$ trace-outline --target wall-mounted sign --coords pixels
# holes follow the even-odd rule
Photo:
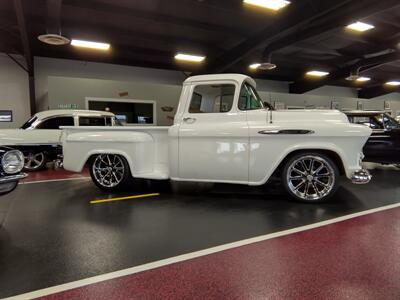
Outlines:
[[[66,104],[58,104],[58,108],[61,109],[78,109],[79,107],[79,105],[77,104],[72,103],[68,103]]]
[[[0,110],[0,122],[12,122],[13,120],[12,115],[12,111],[10,110]]]

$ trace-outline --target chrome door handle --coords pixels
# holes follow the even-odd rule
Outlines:
[[[194,123],[196,120],[196,118],[189,117],[185,117],[184,119],[183,117],[183,121],[187,123]]]

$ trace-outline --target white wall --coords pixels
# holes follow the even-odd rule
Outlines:
[[[182,72],[177,71],[154,69],[70,60],[39,57],[35,57],[35,80],[38,111],[53,108],[57,108],[58,104],[67,103],[79,103],[83,109],[85,96],[119,98],[119,92],[129,92],[128,96],[123,98],[132,98],[158,101],[158,110],[163,105],[176,106],[182,82],[186,77]],[[352,88],[325,86],[301,95],[288,94],[288,82],[283,82],[263,80],[256,80],[260,93],[264,100],[283,102],[287,105],[330,107],[332,100],[341,102],[341,107],[352,109],[357,108],[357,101],[362,101],[365,109],[383,109],[383,101],[390,101],[391,110],[395,111],[400,110],[400,93],[394,93],[369,100],[356,99],[357,90]],[[14,113],[14,123],[0,123],[0,128],[20,126],[29,116],[29,104],[28,77],[25,72],[5,55],[0,54],[0,109],[12,109]],[[165,124],[166,113],[160,111],[159,124]],[[49,98],[49,90],[53,92]]]
[[[335,86],[324,86],[307,92],[304,94],[311,95],[324,95],[328,96],[345,97],[350,97],[357,98],[358,93],[356,88],[341,87]]]
[[[147,68],[98,63],[73,60],[39,57],[35,57],[35,75],[37,106],[39,110],[45,110],[52,106],[49,100],[48,95],[49,85],[48,78],[56,76],[60,77],[81,78],[109,80],[117,82],[124,82],[166,85],[181,86],[182,82],[186,79],[186,75],[180,71],[166,70]],[[288,92],[288,83],[284,82],[264,80],[256,80],[259,90],[264,91],[282,92],[283,93]]]
[[[28,74],[12,60],[4,54],[0,53],[0,110],[12,110],[13,114],[13,122],[0,122],[0,128],[13,128],[21,126],[30,116],[29,97],[29,83]],[[24,59],[18,55],[14,57],[24,65]]]

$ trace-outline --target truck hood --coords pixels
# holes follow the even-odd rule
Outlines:
[[[277,129],[297,129],[310,130],[321,136],[356,136],[363,137],[365,142],[372,132],[372,131],[368,126],[350,123],[346,115],[340,111],[334,110],[279,110],[272,112],[272,121],[271,125]]]
[[[307,122],[314,122],[318,121],[329,122],[338,123],[336,122],[343,123],[349,123],[347,116],[343,113],[339,111],[335,110],[307,110],[297,109],[295,110],[278,110],[273,112],[273,117],[275,121],[294,122],[300,122],[298,121]]]

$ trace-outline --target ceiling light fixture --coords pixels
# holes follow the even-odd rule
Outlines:
[[[361,76],[357,78],[356,81],[359,82],[365,82],[371,80],[371,79],[372,78],[368,77]]]
[[[107,50],[110,48],[110,44],[90,41],[78,40],[74,39],[71,41],[71,45],[78,47],[90,48],[92,49]]]
[[[400,86],[400,81],[389,81],[385,83],[386,85],[393,86]]]
[[[365,23],[358,21],[347,26],[346,27],[346,28],[357,31],[362,32],[375,28],[373,27],[376,27],[370,24]]]
[[[63,36],[56,34],[44,34],[38,36],[38,40],[39,40],[44,43],[51,45],[57,46],[66,45],[70,43],[70,40],[67,38]]]
[[[269,9],[277,11],[290,4],[291,3],[290,1],[282,0],[243,0],[244,3],[253,5]]]
[[[249,68],[254,70],[259,68],[261,65],[260,63],[255,63],[250,65],[249,64]]]
[[[203,56],[194,55],[190,54],[179,53],[175,55],[175,59],[179,60],[195,62],[201,62],[207,57]]]
[[[328,72],[316,70],[314,70],[306,72],[306,76],[307,75],[315,77],[323,77],[328,75],[330,73]]]

